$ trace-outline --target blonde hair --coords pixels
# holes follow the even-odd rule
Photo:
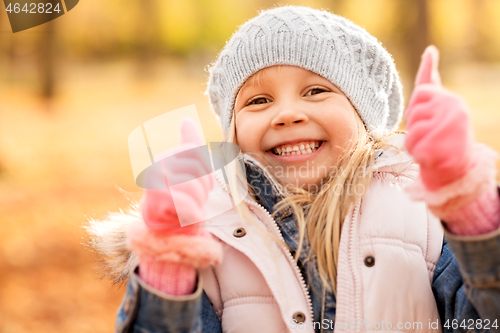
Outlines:
[[[330,175],[321,182],[325,184],[315,194],[298,187],[292,187],[287,196],[273,208],[279,210],[287,206],[291,206],[296,216],[299,233],[299,244],[295,259],[299,258],[306,235],[309,241],[311,250],[308,254],[308,260],[316,256],[320,276],[324,285],[329,286],[329,280],[336,295],[336,280],[341,230],[346,216],[357,201],[361,199],[367,190],[372,178],[375,151],[391,145],[387,142],[388,135],[375,142],[368,134],[361,119],[358,115],[356,119],[358,130],[358,139],[339,159],[336,166],[334,175]]]
[[[321,182],[324,186],[313,192],[294,186],[284,186],[285,197],[273,207],[274,215],[290,205],[296,217],[299,234],[299,246],[294,258],[297,263],[300,256],[305,237],[309,240],[311,250],[308,254],[307,261],[316,256],[320,276],[324,285],[332,287],[336,296],[336,281],[340,240],[341,232],[344,220],[350,210],[363,196],[368,188],[372,178],[375,151],[389,146],[397,148],[389,143],[388,137],[405,131],[397,131],[389,134],[376,141],[367,133],[365,125],[356,112],[356,120],[358,132],[357,140],[345,150],[344,154],[338,159],[334,175],[327,175]],[[228,132],[224,138],[225,142],[237,144],[235,118],[236,114],[233,114]],[[244,203],[236,206],[242,220],[246,220],[254,225],[258,226],[252,218],[248,208]],[[228,176],[230,185],[234,187],[238,180],[242,181],[245,176],[243,169],[237,169]],[[288,248],[287,244],[259,227],[263,231],[280,244]],[[251,78],[250,84],[259,84],[259,72],[256,76]],[[246,182],[250,194],[255,192],[250,183]],[[270,159],[265,160],[271,164],[275,162]],[[238,202],[242,201],[237,192]],[[274,178],[275,182],[280,183],[278,179]]]

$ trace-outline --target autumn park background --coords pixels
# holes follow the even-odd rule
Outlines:
[[[428,44],[435,44],[441,51],[440,67],[444,85],[463,96],[470,106],[476,138],[500,152],[500,4],[498,0],[325,0],[275,2],[264,0],[245,1],[241,0],[83,0],[66,15],[43,25],[14,34],[10,28],[4,5],[0,3],[0,333],[47,332],[113,332],[115,315],[124,293],[123,287],[112,288],[109,281],[99,279],[97,257],[82,245],[88,239],[82,226],[88,218],[102,218],[108,213],[125,207],[141,193],[134,181],[128,153],[127,139],[130,132],[142,123],[158,115],[194,103],[200,113],[204,132],[208,142],[220,139],[220,129],[210,112],[207,99],[203,94],[207,77],[205,67],[211,63],[237,26],[257,14],[259,10],[282,4],[298,4],[327,9],[347,17],[376,36],[393,55],[404,82],[406,98],[410,94],[421,53]]]

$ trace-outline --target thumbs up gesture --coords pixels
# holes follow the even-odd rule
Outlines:
[[[495,164],[498,154],[486,145],[474,142],[473,133],[470,123],[468,108],[464,101],[457,95],[442,87],[438,67],[439,54],[435,46],[429,46],[423,53],[413,92],[406,111],[406,124],[408,132],[405,144],[409,152],[420,165],[420,180],[405,188],[413,199],[424,200],[433,214],[445,222],[448,230],[454,234],[463,235],[475,235],[487,233],[497,229],[500,224],[500,203],[495,178],[496,171]]]
[[[473,163],[471,155],[474,142],[472,129],[470,124],[468,107],[460,96],[442,87],[438,67],[439,54],[437,48],[430,46],[423,53],[421,63],[416,77],[415,86],[406,111],[406,125],[408,133],[405,144],[409,152],[420,165],[422,182],[429,191],[434,191],[464,176]]]

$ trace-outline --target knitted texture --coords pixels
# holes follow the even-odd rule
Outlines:
[[[139,277],[150,286],[168,295],[182,296],[191,294],[195,289],[197,273],[196,274],[196,269],[189,265],[180,263],[160,262],[155,260],[149,261],[144,260],[140,263],[139,270]]]
[[[220,119],[222,129],[225,135],[230,125],[237,93],[246,80],[261,69],[276,65],[293,65],[309,70],[327,79],[338,87],[349,99],[364,122],[370,135],[376,139],[396,129],[402,117],[403,105],[402,85],[391,56],[379,42],[365,30],[344,18],[328,12],[305,7],[293,6],[285,6],[264,11],[254,18],[246,22],[237,30],[221,52],[215,63],[211,66],[208,85],[206,92],[213,110]]]
[[[483,234],[491,232],[499,228],[500,224],[500,199],[496,183],[490,183],[487,189],[480,194],[476,199],[459,209],[450,212],[442,218],[449,231],[454,234],[468,236]]]

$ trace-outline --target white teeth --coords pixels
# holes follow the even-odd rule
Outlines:
[[[285,147],[283,146],[276,148],[273,149],[273,152],[277,155],[283,156],[296,155],[300,155],[309,154],[317,150],[317,149],[320,145],[320,142],[316,141],[311,141],[313,142],[306,143],[302,143],[296,146],[289,146]]]

